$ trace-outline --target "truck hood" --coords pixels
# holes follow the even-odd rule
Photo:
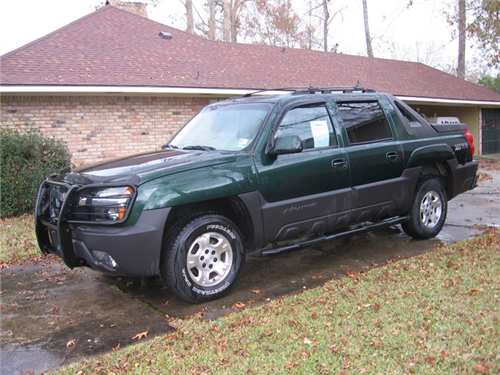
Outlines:
[[[149,180],[169,174],[180,172],[185,170],[192,169],[230,162],[236,159],[235,152],[218,151],[165,150],[161,151],[138,154],[93,165],[84,167],[67,174],[64,178],[67,182],[80,184],[97,183],[124,183],[139,184]]]

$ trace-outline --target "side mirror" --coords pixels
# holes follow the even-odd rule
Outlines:
[[[298,136],[294,135],[285,136],[279,137],[275,139],[274,146],[270,151],[270,155],[276,155],[285,154],[298,153],[303,151],[303,145],[301,140]]]

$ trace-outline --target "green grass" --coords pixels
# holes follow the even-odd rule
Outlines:
[[[19,263],[40,258],[41,254],[37,244],[34,229],[34,220],[32,215],[21,215],[23,216],[0,219],[0,265],[6,265]]]
[[[400,261],[363,273],[328,282],[322,287],[278,299],[264,305],[246,309],[211,322],[206,322],[197,317],[171,322],[178,328],[175,332],[63,368],[60,373],[101,374],[137,373],[144,374],[288,374],[452,374],[499,373],[499,319],[500,231],[492,231],[473,240],[439,248],[424,255]]]

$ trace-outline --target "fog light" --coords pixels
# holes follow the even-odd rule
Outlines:
[[[117,263],[116,262],[108,253],[101,251],[93,251],[93,253],[95,257],[99,262],[104,264],[114,269],[117,267]]]

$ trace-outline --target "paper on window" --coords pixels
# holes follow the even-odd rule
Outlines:
[[[250,143],[250,139],[246,138],[240,138],[238,141],[238,145],[240,148],[244,148],[245,147]]]
[[[326,120],[318,120],[310,122],[310,126],[312,134],[314,141],[314,147],[316,148],[321,147],[325,147],[329,146],[330,136],[328,124]]]

